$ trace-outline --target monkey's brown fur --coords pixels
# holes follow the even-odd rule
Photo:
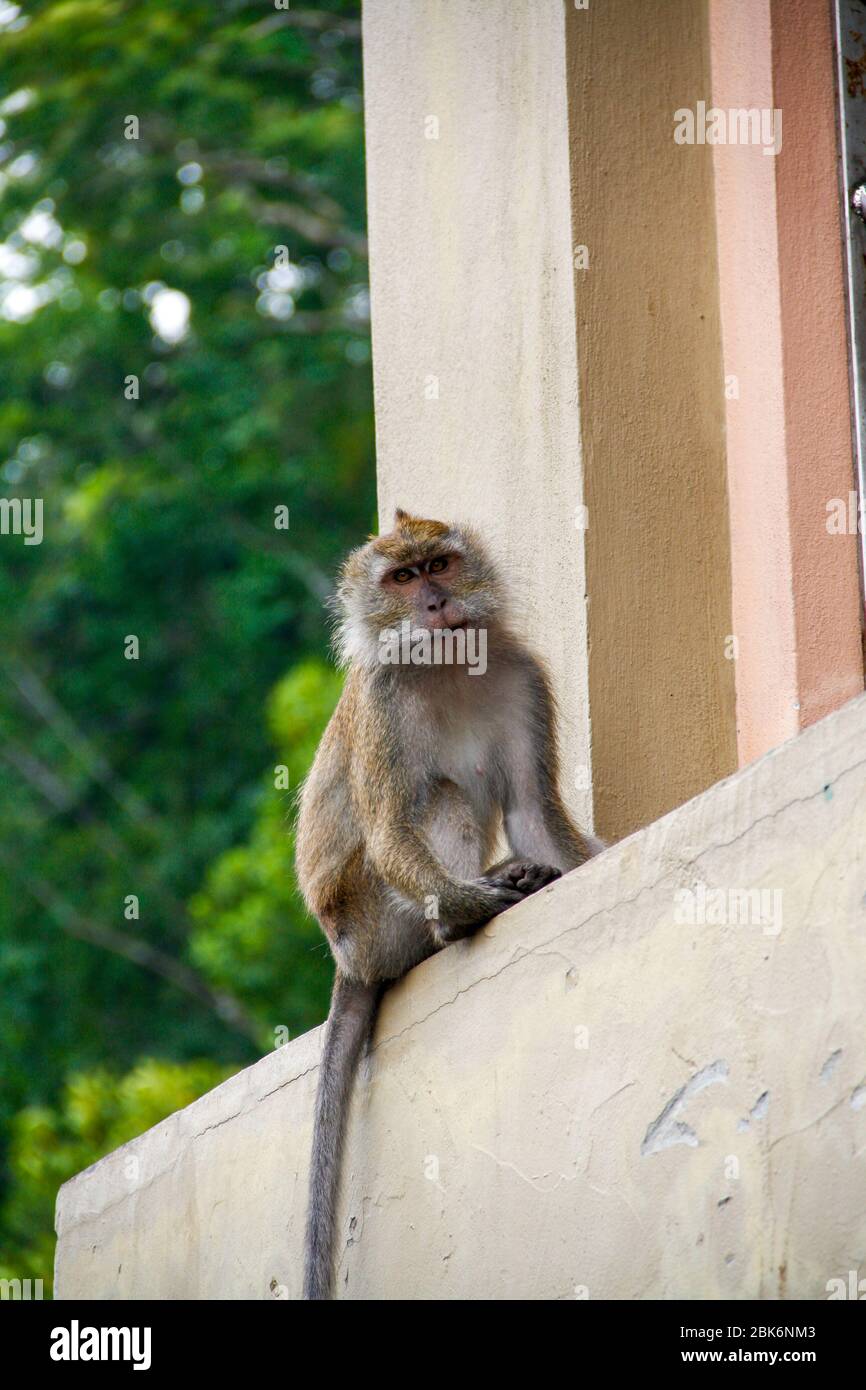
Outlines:
[[[341,654],[349,670],[341,700],[326,730],[301,797],[297,841],[297,874],[307,904],[322,925],[336,962],[335,986],[318,1088],[306,1246],[305,1297],[327,1298],[331,1290],[333,1233],[343,1132],[354,1068],[373,1021],[381,987],[445,945],[469,935],[501,911],[587,859],[599,846],[575,827],[560,797],[554,699],[544,669],[509,626],[503,588],[478,536],[468,529],[398,513],[393,530],[349,554],[339,584]],[[414,629],[486,632],[487,670],[475,675],[467,665],[382,665],[380,634],[408,620]],[[510,857],[485,872],[500,832],[509,843]]]

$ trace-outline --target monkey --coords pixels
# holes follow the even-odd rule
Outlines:
[[[546,669],[515,631],[504,586],[477,532],[466,526],[419,518],[398,507],[391,530],[349,553],[336,589],[338,658],[347,671],[344,687],[300,794],[296,841],[296,876],[305,901],[327,938],[336,968],[317,1086],[305,1242],[304,1298],[318,1300],[332,1297],[335,1216],[346,1118],[357,1062],[370,1035],[383,988],[438,950],[472,935],[484,924],[585,861],[604,846],[573,823],[560,795],[555,701]],[[385,637],[408,623],[414,636],[462,641],[486,639],[486,670],[481,663],[384,659]],[[503,833],[510,853],[491,866],[498,835]]]

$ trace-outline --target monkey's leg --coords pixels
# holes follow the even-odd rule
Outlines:
[[[443,778],[437,785],[432,795],[424,821],[423,832],[426,842],[447,873],[464,880],[474,880],[481,876],[486,837],[469,797],[452,781]]]
[[[366,984],[348,979],[338,970],[335,976],[325,1043],[320,1065],[316,1101],[309,1187],[309,1200],[305,1244],[304,1298],[319,1300],[330,1298],[333,1273],[334,1230],[346,1117],[358,1059],[371,1030],[382,987],[379,983]]]
[[[482,825],[471,800],[454,782],[444,778],[437,786],[429,806],[424,825],[424,837],[431,850],[448,873],[459,879],[487,883],[501,891],[504,901],[499,911],[521,900],[522,893],[514,883],[503,878],[500,882],[489,881],[481,872],[490,837],[489,828]],[[440,948],[472,935],[491,918],[491,912],[473,921],[457,923],[439,920],[438,916],[428,921],[427,925],[436,946]]]
[[[583,837],[570,821],[557,795],[535,775],[535,770],[521,767],[510,787],[504,811],[505,835],[512,854],[506,863],[548,865],[567,871],[590,858],[590,851]]]
[[[513,860],[540,865],[551,865],[566,872],[582,864],[603,846],[584,835],[572,820],[561,796],[559,784],[559,762],[555,704],[549,681],[542,667],[536,661],[529,661],[524,670],[532,714],[520,736],[512,739],[502,752],[506,784],[502,807],[505,833]]]

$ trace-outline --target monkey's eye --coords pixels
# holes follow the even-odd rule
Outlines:
[[[411,581],[414,577],[412,570],[407,568],[396,570],[391,576],[394,581],[398,583],[403,584]]]
[[[448,558],[443,556],[433,559],[429,564],[428,569],[430,573],[440,573],[447,569],[448,565]]]

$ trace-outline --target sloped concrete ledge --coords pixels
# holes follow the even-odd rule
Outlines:
[[[827,1298],[829,1280],[866,1275],[866,696],[498,919],[477,937],[424,964],[388,993],[355,1095],[341,1211],[338,1296],[358,1299]],[[199,1299],[297,1297],[312,1107],[322,1030],[287,1045],[67,1183],[57,1197],[57,1297]],[[760,890],[763,896],[742,900],[736,890]],[[753,920],[736,924],[745,903]]]

